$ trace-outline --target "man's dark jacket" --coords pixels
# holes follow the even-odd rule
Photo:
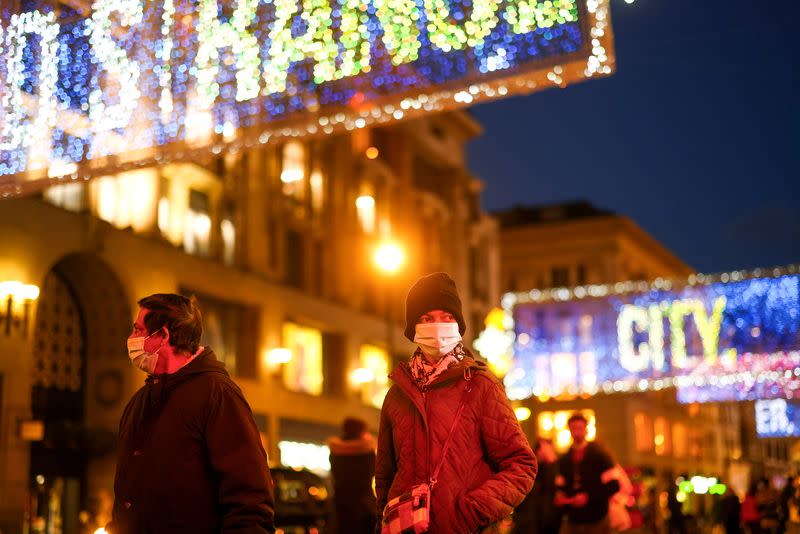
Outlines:
[[[121,418],[113,514],[109,529],[113,534],[234,532],[241,533],[274,532],[274,490],[266,457],[251,410],[242,393],[209,348],[174,374],[150,375],[128,404]]]
[[[588,494],[588,503],[582,507],[567,506],[566,511],[569,521],[576,524],[594,523],[603,519],[608,515],[609,505],[609,498],[620,490],[619,482],[614,479],[604,482],[602,475],[615,465],[611,457],[600,444],[588,442],[582,460],[576,464],[573,460],[573,447],[558,459],[558,472],[563,481],[558,484],[560,490],[570,497],[581,492]]]

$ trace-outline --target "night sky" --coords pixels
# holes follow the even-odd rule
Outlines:
[[[509,208],[516,203],[539,205],[583,199],[632,218],[697,271],[716,272],[800,262],[800,53],[800,0],[637,0],[631,6],[620,0],[612,0],[617,70],[612,76],[474,107],[472,111],[486,131],[469,146],[470,170],[485,181],[484,206],[490,211]]]

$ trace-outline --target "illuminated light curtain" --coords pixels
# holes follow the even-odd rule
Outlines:
[[[321,395],[323,390],[322,347],[322,335],[319,330],[301,326],[291,323],[285,323],[283,327],[283,334],[284,346],[290,350],[292,355],[291,360],[283,366],[283,377],[285,386],[290,390],[315,395]]]
[[[386,394],[389,388],[388,381],[388,376],[390,369],[390,361],[387,351],[379,347],[371,345],[362,345],[360,349],[360,364],[362,368],[370,370],[374,378],[373,380],[361,385],[361,395],[363,402],[377,408],[381,407]]]

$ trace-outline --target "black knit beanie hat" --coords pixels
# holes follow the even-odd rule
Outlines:
[[[409,340],[413,341],[415,334],[415,327],[420,317],[431,310],[440,310],[450,312],[457,321],[461,336],[465,331],[465,323],[462,312],[462,306],[455,283],[447,273],[439,272],[430,274],[419,279],[410,289],[406,301],[406,320],[405,335]]]

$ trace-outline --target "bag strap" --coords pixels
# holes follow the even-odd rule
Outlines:
[[[452,436],[459,420],[465,404],[467,394],[471,389],[471,383],[472,375],[471,371],[468,367],[464,373],[464,378],[467,383],[462,394],[460,404],[450,428],[448,436],[445,442],[440,460],[429,480],[429,486],[432,491],[438,480],[438,476],[447,454],[451,441]]]

